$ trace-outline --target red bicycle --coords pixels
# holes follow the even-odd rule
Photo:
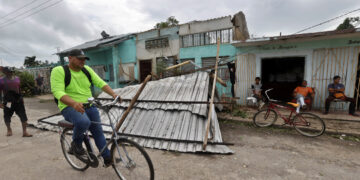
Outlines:
[[[275,123],[279,115],[284,121],[284,123],[293,126],[296,130],[296,131],[305,136],[312,137],[316,137],[322,135],[325,131],[325,124],[323,120],[318,116],[314,114],[306,112],[302,113],[296,113],[295,108],[300,105],[290,102],[286,103],[291,106],[280,105],[281,101],[276,100],[272,99],[268,96],[268,92],[274,89],[269,89],[265,91],[268,102],[267,108],[259,111],[254,115],[253,120],[254,124],[259,127],[266,127],[270,126]],[[289,117],[283,116],[277,108],[285,109],[291,111]]]

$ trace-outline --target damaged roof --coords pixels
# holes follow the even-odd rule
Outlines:
[[[107,46],[111,46],[111,45],[119,43],[128,39],[134,34],[130,33],[130,34],[117,35],[106,38],[97,39],[92,41],[87,42],[62,51],[56,54],[60,55],[65,54],[74,49],[78,49],[85,50],[93,48],[95,48]]]
[[[120,128],[119,132],[138,142],[141,145],[145,147],[182,152],[204,152],[202,149],[202,144],[205,134],[208,109],[208,104],[155,103],[153,102],[138,102],[129,114]],[[190,101],[199,102],[208,101],[209,85],[209,74],[205,72],[198,72],[192,74],[166,78],[160,80],[148,82],[138,100],[176,101]],[[214,113],[212,122],[213,138],[209,143],[205,152],[227,154],[234,152],[225,145],[224,146],[216,113]],[[130,99],[134,97],[140,85],[135,85],[113,90],[124,99]],[[112,120],[119,119],[130,103],[125,101],[110,110]],[[62,116],[55,116],[41,120],[41,123],[56,124],[58,120],[63,119]],[[108,123],[108,119],[104,113],[101,113],[102,123]],[[109,98],[108,94],[102,93],[98,98]],[[110,127],[104,126],[104,131],[111,131]]]

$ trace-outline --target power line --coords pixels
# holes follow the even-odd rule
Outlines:
[[[295,33],[293,34],[297,34],[302,32],[313,28],[324,24],[332,21],[347,15],[349,14],[360,10],[360,8],[353,10],[341,15],[336,17],[323,22],[313,26],[306,28]]]
[[[0,16],[0,20],[3,19],[8,16],[26,7],[32,4],[37,1],[39,0],[34,0],[29,3],[11,12],[1,17]]]
[[[0,29],[1,29],[17,22],[20,20],[21,20],[25,19],[42,11],[46,9],[54,6],[58,4],[64,0],[60,0],[54,3],[44,7],[34,12],[29,14],[21,19],[13,20],[15,18],[11,19],[14,21],[7,23],[7,22],[0,24]],[[41,5],[28,11],[26,11],[26,13],[30,11],[35,9],[41,6],[47,2],[52,1],[50,0],[47,1]],[[20,14],[22,15],[25,14],[25,13]],[[17,17],[20,15],[16,16]]]
[[[16,16],[11,18],[12,19],[9,19],[6,21],[0,24],[0,26],[4,25],[10,22],[11,24],[11,21],[16,21],[16,17],[17,18],[29,12],[33,11],[33,10],[38,8],[42,6],[50,1],[51,1],[53,0],[48,0],[44,2],[35,7],[32,8]]]

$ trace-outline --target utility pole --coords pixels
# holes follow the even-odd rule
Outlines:
[[[56,47],[58,58],[59,61],[61,65],[64,65],[65,64],[63,58],[61,58],[59,54],[60,52],[60,47]]]

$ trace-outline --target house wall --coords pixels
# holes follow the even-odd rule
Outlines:
[[[178,33],[180,27],[176,26],[175,27],[171,27],[167,28],[150,30],[151,31],[144,32],[137,34],[136,48],[137,52],[136,50],[137,61],[144,60],[152,60],[152,69],[153,73],[156,73],[156,58],[161,57],[168,56],[166,57],[174,56],[178,59],[179,49],[179,37]],[[145,41],[158,38],[162,38],[160,37],[168,37],[169,41],[169,47],[163,48],[146,49],[145,46]],[[137,76],[139,76],[140,71],[137,71]],[[137,67],[139,70],[139,65]]]
[[[324,39],[304,42],[293,42],[273,43],[269,42],[268,44],[259,46],[241,47],[236,48],[238,52],[237,65],[237,69],[243,69],[243,73],[237,73],[237,80],[241,79],[240,76],[253,77],[248,75],[255,71],[255,76],[261,76],[261,60],[264,58],[283,57],[300,56],[305,57],[305,66],[304,79],[308,81],[308,86],[315,87],[315,91],[316,93],[313,107],[320,109],[324,108],[324,103],[327,96],[328,96],[327,85],[332,83],[332,77],[339,74],[342,78],[342,82],[345,86],[345,94],[350,97],[354,96],[355,89],[356,75],[360,45],[360,38],[357,34],[352,37]],[[248,91],[247,87],[255,80],[244,78],[237,82],[236,94],[242,99],[246,99],[249,93],[243,91]],[[348,104],[342,103],[336,103],[337,108],[344,109],[344,110],[348,108]],[[250,67],[242,68],[246,65],[244,62],[249,63],[254,65]],[[253,56],[253,58],[244,61],[244,59],[247,55]],[[246,104],[245,100],[239,102],[241,104]],[[249,62],[247,61],[255,61],[255,63]]]
[[[202,58],[215,57],[216,57],[217,49],[217,45],[208,45],[204,46],[199,46],[183,48],[180,49],[180,59],[184,60],[189,59],[195,59],[195,64],[200,67],[202,67]],[[236,48],[230,44],[220,44],[219,56],[227,56],[232,57],[236,55]],[[231,85],[230,80],[226,80],[227,87],[222,86],[218,83],[216,84],[217,90],[220,96],[224,95],[228,97],[231,97]],[[224,67],[219,67],[222,68],[229,68],[226,66],[222,66]]]
[[[231,22],[231,16],[227,16],[219,18],[203,21],[195,21],[185,24],[181,25],[179,29],[179,34],[180,36],[184,35],[197,33],[204,32],[212,31],[216,30],[232,28],[233,26]]]
[[[218,30],[227,29],[234,27],[231,22],[231,16],[227,16],[220,18],[212,19],[204,21],[193,22],[181,25],[180,24],[179,34],[180,36],[198,33],[207,32]],[[212,44],[214,45],[192,46],[193,47],[180,48],[179,57],[182,60],[190,59],[194,59],[197,66],[202,67],[202,58],[216,57],[217,49],[217,44]],[[237,49],[229,43],[220,45],[219,56],[225,56],[232,57],[236,56]],[[231,98],[231,85],[230,80],[226,80],[227,87],[224,87],[218,83],[216,84],[218,92],[220,96],[224,95]],[[222,68],[227,68],[227,66],[223,66]]]
[[[115,88],[122,87],[124,83],[115,83],[120,81],[121,82],[127,79],[126,77],[119,77],[120,59],[122,64],[133,64],[134,68],[134,75],[135,79],[138,79],[137,73],[136,58],[136,37],[131,37],[131,38],[122,42],[111,47],[104,47],[91,50],[85,50],[84,53],[91,59],[86,64],[90,66],[99,65],[104,65],[106,70],[105,76],[104,80],[108,83],[110,87]],[[114,73],[114,80],[110,82],[110,74],[112,70]],[[110,68],[112,64],[112,69]]]

